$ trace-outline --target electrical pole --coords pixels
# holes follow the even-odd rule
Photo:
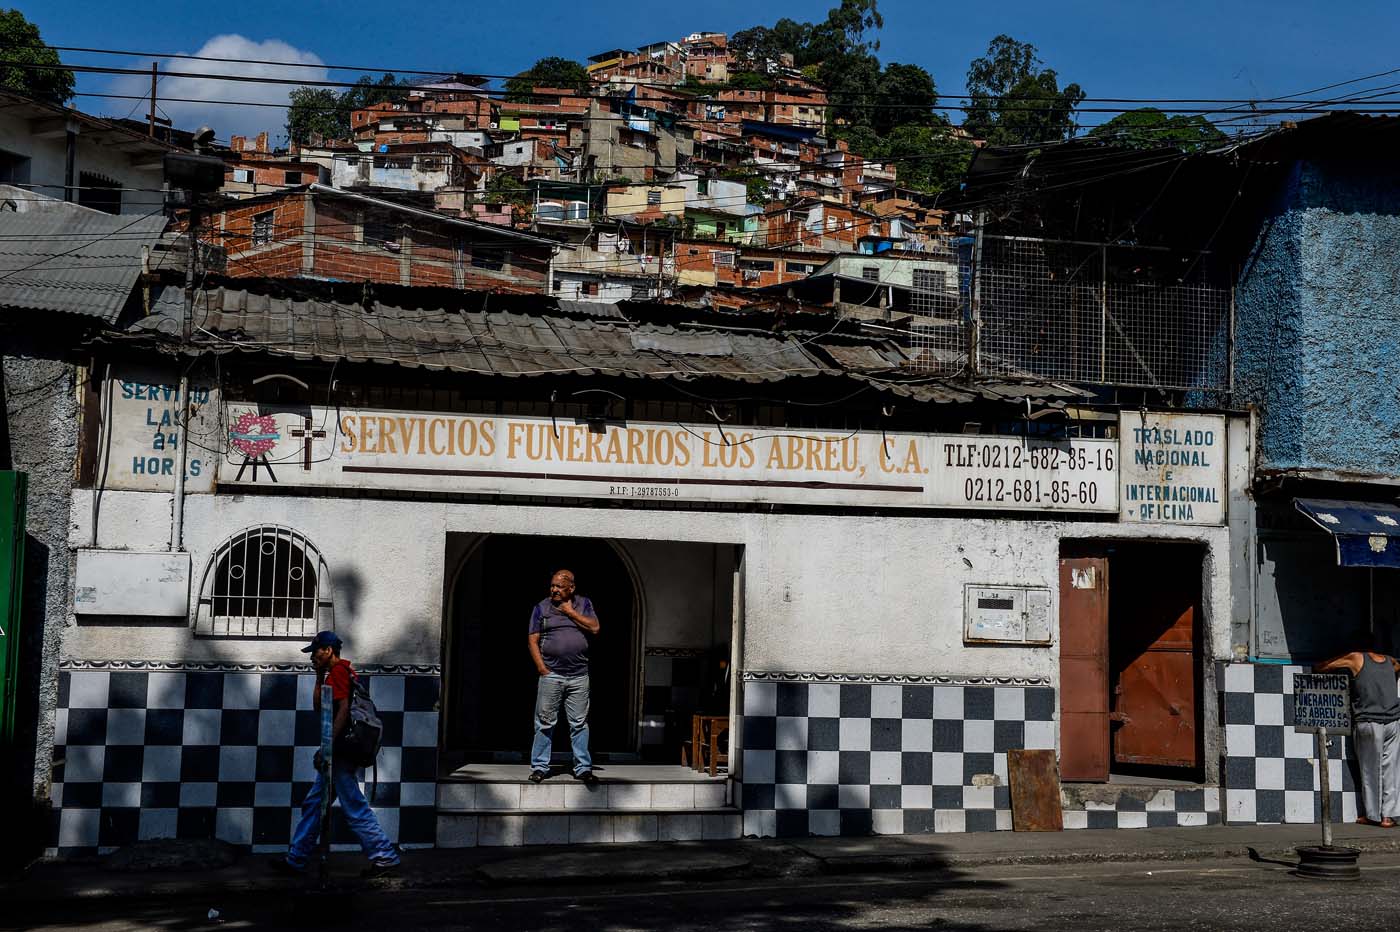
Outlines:
[[[151,77],[150,104],[148,118],[148,136],[153,138],[155,134],[156,112],[156,100],[158,76],[158,63],[153,61],[151,65]]]

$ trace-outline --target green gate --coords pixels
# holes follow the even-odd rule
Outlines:
[[[13,471],[0,471],[0,750],[9,751],[14,741],[21,633],[20,629],[23,576],[27,474]]]

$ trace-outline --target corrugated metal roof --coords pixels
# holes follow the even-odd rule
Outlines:
[[[880,389],[926,402],[966,401],[978,397],[1006,400],[1029,393],[1013,385],[953,386],[934,379],[908,379],[900,367],[907,359],[899,345],[881,338],[855,339],[843,336],[649,324],[520,313],[348,304],[270,295],[220,287],[200,292],[195,305],[192,347],[179,347],[184,292],[177,288],[164,288],[149,316],[135,324],[122,339],[157,340],[170,350],[207,352],[258,352],[307,359],[377,363],[505,377],[568,374],[647,378],[716,378],[756,383],[815,376],[853,378]],[[1028,386],[1030,395],[1046,401],[1081,397],[1083,392],[1063,386]]]
[[[48,210],[0,214],[0,313],[16,309],[78,314],[113,322],[129,297],[141,271],[142,249],[155,244],[166,224],[165,216],[112,215],[84,208],[67,207]]]

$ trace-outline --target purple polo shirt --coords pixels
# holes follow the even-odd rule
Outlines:
[[[540,634],[540,650],[546,666],[552,672],[565,676],[580,676],[588,673],[588,656],[589,638],[576,624],[559,610],[547,597],[535,606],[531,614],[529,634]],[[588,617],[597,617],[589,598],[575,594],[572,598],[573,608],[578,614]]]

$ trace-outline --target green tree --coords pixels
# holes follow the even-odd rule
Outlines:
[[[971,62],[967,76],[969,106],[963,126],[973,136],[985,139],[992,145],[1021,145],[1065,139],[1073,135],[1073,111],[1086,96],[1079,85],[1072,83],[1060,89],[1055,70],[1043,67],[1034,45],[1017,41],[1008,35],[998,35],[989,45],[987,55]]]
[[[953,134],[952,128],[946,124],[936,125],[907,125],[896,127],[884,141],[879,157],[891,160],[895,165],[900,186],[932,194],[955,189],[961,184],[974,149],[970,142]]]
[[[1174,146],[1185,151],[1197,151],[1225,141],[1226,135],[1200,115],[1180,115],[1169,117],[1156,108],[1142,108],[1122,113],[1092,130],[1089,136],[1117,146],[1138,149]]]
[[[519,207],[529,206],[530,202],[529,190],[524,183],[512,175],[504,173],[499,173],[489,179],[485,187],[485,199],[487,203],[499,204],[504,203]]]
[[[807,63],[824,62],[844,56],[870,56],[879,49],[879,41],[869,34],[883,27],[883,18],[878,11],[876,0],[841,0],[840,5],[828,11],[826,21],[811,26],[805,47],[799,50],[795,56],[798,68]]]
[[[791,54],[793,50],[785,45],[774,29],[762,25],[735,32],[729,39],[727,47],[732,58],[735,70],[766,72],[768,62],[777,62],[784,53]]]
[[[297,88],[290,93],[285,127],[289,141],[301,145],[307,144],[314,133],[327,140],[343,140],[351,137],[350,115],[352,111],[395,99],[403,95],[403,88],[412,84],[407,79],[401,80],[387,72],[379,80],[365,74],[338,96],[328,88]]]
[[[323,139],[343,139],[348,137],[350,132],[348,113],[342,113],[339,108],[339,96],[328,88],[297,88],[289,94],[290,104],[286,116],[286,131],[289,141],[298,145],[307,145],[316,134]]]
[[[890,62],[885,68],[876,84],[876,106],[871,108],[870,124],[880,135],[887,135],[899,125],[932,125],[938,120],[934,112],[938,97],[935,83],[931,75],[921,66]]]
[[[521,103],[528,102],[535,87],[567,88],[586,95],[590,92],[591,80],[586,68],[578,62],[556,56],[551,56],[538,59],[531,68],[505,81],[506,101]]]
[[[360,109],[396,99],[403,96],[403,87],[414,85],[409,79],[401,80],[391,73],[386,73],[377,80],[367,75],[362,75],[354,84],[342,94],[338,104],[345,110],[347,123],[349,111]]]
[[[820,82],[827,90],[830,102],[827,111],[828,120],[834,125],[861,126],[873,127],[875,110],[870,106],[875,100],[881,75],[879,61],[868,52],[838,54],[823,60],[819,68]]]
[[[62,64],[58,53],[44,43],[37,27],[31,23],[16,9],[0,10],[0,88],[59,105],[66,103],[74,97],[75,78],[72,71],[50,67],[37,68],[24,66],[56,66]]]

